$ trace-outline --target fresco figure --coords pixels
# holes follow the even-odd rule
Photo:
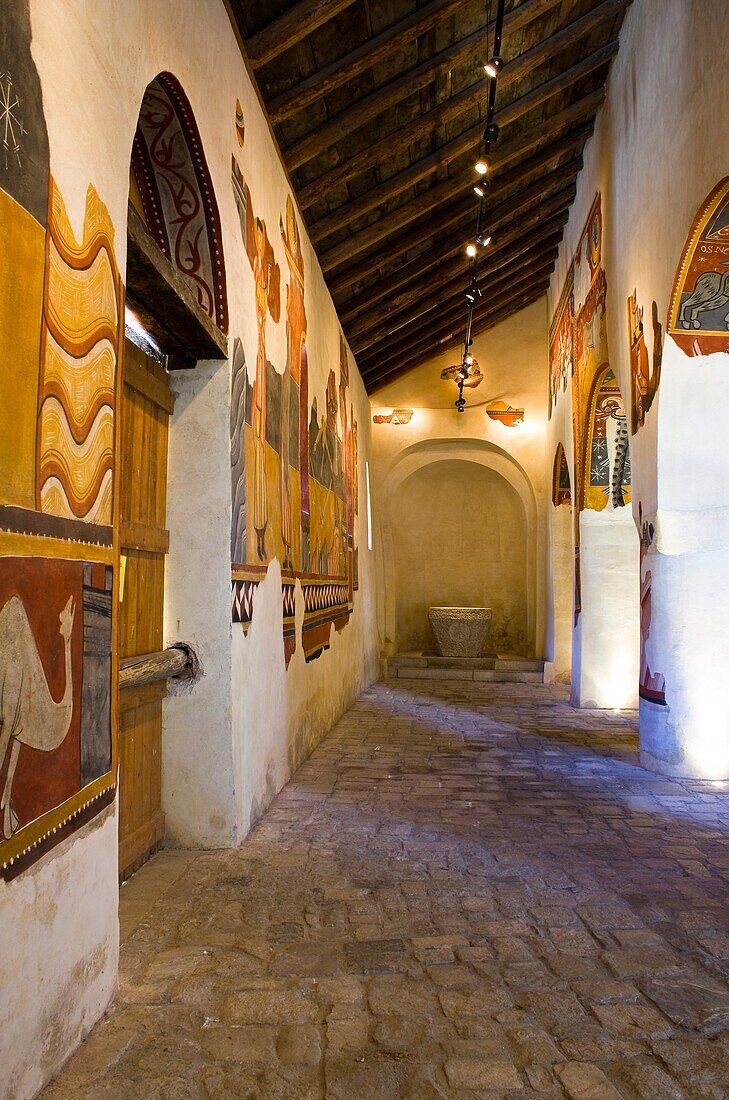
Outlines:
[[[4,839],[10,839],[18,825],[18,819],[12,808],[12,785],[22,744],[47,752],[56,749],[65,739],[70,729],[73,711],[73,673],[71,655],[71,639],[75,614],[74,600],[71,596],[59,616],[59,631],[64,647],[65,686],[63,697],[58,701],[53,699],[31,627],[22,600],[16,595],[7,601],[0,612],[0,769],[10,754],[0,806]]]
[[[701,206],[693,223],[679,261],[670,301],[667,330],[684,353],[690,356],[729,351],[729,217],[729,175],[719,182]]]

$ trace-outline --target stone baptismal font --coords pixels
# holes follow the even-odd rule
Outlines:
[[[491,626],[492,612],[491,608],[475,607],[429,607],[429,620],[436,642],[441,657],[478,658],[482,656],[485,642]]]

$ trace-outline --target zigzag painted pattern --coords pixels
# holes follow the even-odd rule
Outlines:
[[[41,356],[37,481],[37,507],[45,513],[102,524],[112,524],[114,419],[114,393],[118,348],[120,282],[113,249],[113,228],[108,212],[92,186],[88,188],[82,242],[77,243],[60,193],[52,180],[44,301],[44,328]]]

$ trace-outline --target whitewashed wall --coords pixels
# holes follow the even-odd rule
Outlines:
[[[183,638],[197,646],[204,671],[199,683],[166,702],[162,798],[172,840],[190,845],[223,846],[237,843],[301,760],[377,672],[374,557],[367,549],[364,469],[369,447],[369,406],[357,370],[350,372],[350,393],[359,427],[359,585],[351,621],[316,662],[305,665],[300,645],[287,672],[283,663],[280,570],[275,561],[256,596],[253,626],[247,639],[231,624],[230,575],[229,363],[214,363],[174,382],[178,397],[170,439],[169,524],[171,534],[165,630],[168,640]],[[51,172],[63,195],[74,231],[80,237],[87,186],[92,182],[112,216],[119,269],[125,271],[128,182],[132,141],[145,88],[160,71],[169,71],[179,79],[195,114],[220,210],[229,295],[230,339],[241,336],[249,365],[255,363],[254,289],[231,187],[231,154],[234,149],[249,186],[257,214],[267,221],[284,282],[288,270],[277,227],[290,189],[223,4],[218,0],[31,0],[32,52],[40,77],[50,145]],[[118,949],[116,816],[107,814],[102,821],[79,832],[12,884],[0,883],[0,972],[3,994],[0,1010],[0,1096],[28,1098],[55,1072],[110,1002],[115,989]],[[310,394],[323,409],[327,374],[339,361],[339,323],[313,251],[303,232]],[[268,345],[276,362],[285,363],[285,310],[279,326],[268,320]],[[235,100],[242,104],[246,131],[244,149],[236,145]]]
[[[551,307],[556,303],[596,191],[602,192],[604,268],[607,274],[608,351],[624,397],[629,401],[630,377],[626,301],[635,288],[648,320],[653,299],[665,326],[670,292],[685,239],[700,205],[718,181],[729,172],[729,86],[726,80],[726,45],[729,35],[729,9],[724,0],[634,0],[621,31],[620,51],[611,69],[606,102],[585,153],[585,161],[550,291]],[[641,701],[641,739],[647,762],[663,770],[717,776],[729,774],[729,716],[722,697],[729,670],[729,635],[717,625],[729,615],[729,553],[723,517],[729,504],[729,457],[724,446],[726,401],[729,394],[729,355],[689,359],[666,337],[659,391],[644,425],[631,440],[635,536],[630,554],[637,555],[638,504],[658,534],[649,556],[653,579],[652,663],[666,675],[668,707],[659,715]],[[589,645],[582,625],[575,638],[575,671],[593,681],[621,660],[600,613],[600,646]],[[561,439],[571,454],[571,391],[560,396],[548,430],[550,450]],[[633,666],[602,705],[624,706],[632,678],[634,697],[638,638],[633,627],[631,643]],[[610,586],[620,599],[617,607],[604,598],[610,612],[637,616],[634,579],[628,604],[618,565]],[[590,575],[589,539],[583,524],[582,581],[601,587]]]

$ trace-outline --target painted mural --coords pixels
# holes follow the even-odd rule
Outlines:
[[[39,81],[31,55],[29,15],[24,0],[7,0],[0,8],[0,97],[6,125],[0,130],[0,257],[12,257],[12,264],[0,262],[0,362],[12,375],[0,406],[0,874],[10,880],[113,800],[115,793],[116,755],[112,651],[114,575],[113,525],[115,420],[122,287],[114,253],[113,230],[106,207],[92,185],[88,187],[81,240],[72,232],[61,193],[50,174],[48,142]]]
[[[666,706],[666,687],[664,675],[652,670],[649,664],[648,652],[652,615],[652,572],[648,566],[650,550],[653,544],[655,532],[653,524],[643,518],[642,507],[639,503],[639,520],[641,532],[640,551],[640,634],[641,638],[639,694],[641,700],[661,706]]]
[[[667,330],[682,350],[689,356],[704,355],[729,351],[729,176],[726,176],[714,189],[702,205],[694,221],[684,247],[675,278],[669,308]]]
[[[231,413],[231,487],[233,516],[231,538],[233,618],[246,632],[252,620],[255,589],[266,574],[269,563],[276,557],[282,566],[284,652],[287,666],[296,648],[295,586],[300,583],[304,596],[303,652],[310,661],[329,647],[331,625],[340,631],[348,622],[357,585],[357,555],[354,543],[354,522],[357,511],[357,428],[349,395],[349,362],[347,348],[341,337],[338,369],[329,371],[322,409],[315,398],[309,401],[309,367],[306,341],[307,321],[304,300],[305,275],[299,228],[290,196],[278,228],[286,264],[285,287],[286,362],[281,371],[269,358],[266,341],[267,319],[278,325],[281,318],[281,273],[265,221],[255,215],[252,196],[237,162],[233,157],[232,182],[246,258],[254,279],[257,338],[254,370],[249,371],[240,339],[234,343]]]
[[[569,470],[565,451],[563,445],[559,443],[556,450],[553,464],[552,487],[552,502],[555,507],[564,504],[571,504],[572,498]]]
[[[147,87],[142,103],[132,150],[132,200],[149,231],[162,251],[184,276],[199,304],[225,334],[228,330],[227,291],[219,212],[196,121],[188,100],[177,79],[169,72],[158,75]]]
[[[609,505],[614,508],[623,507],[630,501],[631,466],[626,409],[609,361],[607,334],[607,281],[602,262],[603,227],[601,196],[597,193],[583,230],[550,326],[550,416],[559,394],[566,389],[568,377],[572,377],[572,408],[574,463],[575,622],[581,611],[579,512],[585,508],[601,511]]]
[[[644,309],[638,305],[637,292],[636,289],[627,301],[627,305],[631,383],[631,431],[634,436],[645,422],[645,418],[652,405],[659,387],[663,344],[662,326],[658,318],[658,309],[656,301],[652,302],[652,322],[653,336],[652,363],[650,368],[644,328]]]

